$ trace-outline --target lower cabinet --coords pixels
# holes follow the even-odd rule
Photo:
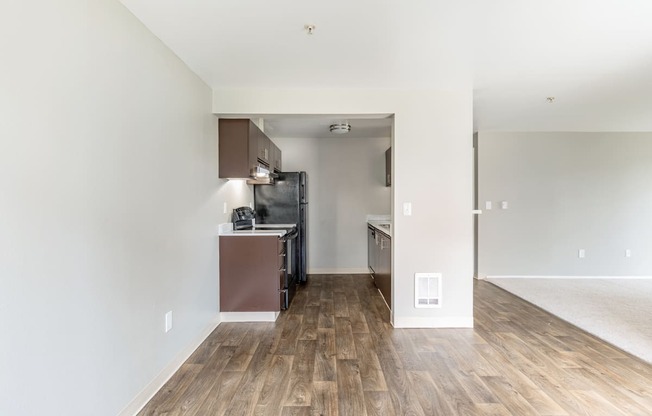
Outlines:
[[[373,227],[368,226],[368,264],[373,276],[375,284],[383,296],[387,304],[391,310],[392,288],[391,263],[391,238],[387,235]]]
[[[284,282],[285,262],[284,244],[277,236],[220,236],[220,312],[259,312],[280,311],[285,304]]]

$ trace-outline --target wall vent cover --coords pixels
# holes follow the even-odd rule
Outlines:
[[[415,308],[437,308],[441,307],[442,299],[441,287],[442,287],[442,273],[415,273]]]

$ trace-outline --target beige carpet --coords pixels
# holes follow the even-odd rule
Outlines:
[[[652,279],[552,279],[530,278],[495,278],[488,281],[522,298],[612,344],[652,364]]]

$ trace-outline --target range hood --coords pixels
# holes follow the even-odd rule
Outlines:
[[[260,164],[258,164],[251,169],[250,175],[251,179],[246,180],[248,184],[274,184],[274,179],[278,177],[278,175],[272,172],[270,172],[268,168]]]

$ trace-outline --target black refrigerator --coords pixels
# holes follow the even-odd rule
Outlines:
[[[296,258],[297,274],[299,282],[303,283],[307,281],[307,214],[308,210],[307,187],[307,177],[306,172],[281,172],[273,185],[254,185],[254,200],[256,216],[256,224],[296,224],[298,231],[296,246],[297,252]]]

